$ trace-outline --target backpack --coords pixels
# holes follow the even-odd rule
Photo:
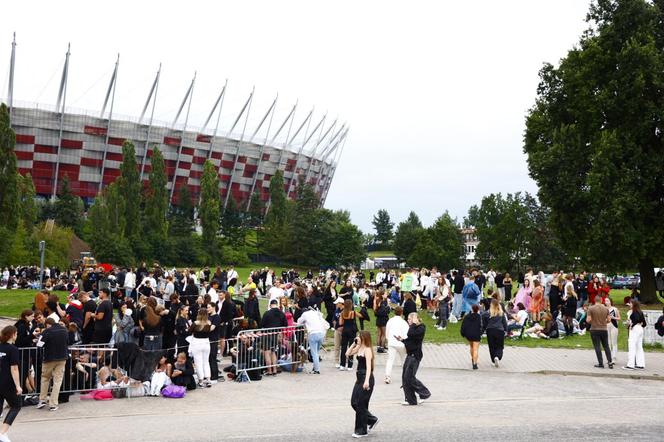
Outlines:
[[[186,388],[183,386],[179,386],[171,384],[163,388],[161,392],[162,396],[168,398],[183,398],[186,393]]]
[[[664,337],[664,315],[661,315],[657,320],[655,324],[655,328],[657,331],[657,333],[660,337]]]

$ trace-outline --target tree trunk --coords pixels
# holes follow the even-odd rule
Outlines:
[[[641,284],[640,287],[640,299],[643,304],[654,304],[658,303],[656,292],[656,288],[654,270],[654,264],[652,258],[647,257],[641,259],[639,262],[639,268]]]

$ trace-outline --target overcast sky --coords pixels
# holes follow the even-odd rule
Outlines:
[[[589,0],[424,1],[233,1],[149,1],[117,1],[111,2],[68,1],[12,2],[3,5],[4,25],[0,31],[0,79],[4,79],[0,96],[6,96],[12,33],[17,32],[16,100],[54,105],[67,43],[72,42],[68,107],[99,111],[118,52],[121,58],[114,114],[139,116],[159,63],[163,64],[156,118],[171,122],[195,71],[198,71],[190,119],[192,125],[201,126],[226,78],[230,82],[221,125],[228,128],[255,84],[256,93],[248,125],[256,124],[278,92],[279,100],[275,121],[284,117],[298,99],[298,122],[315,105],[314,123],[327,112],[329,122],[336,117],[352,126],[325,206],[329,208],[350,210],[353,219],[365,232],[372,231],[371,217],[383,207],[397,224],[413,209],[427,226],[446,210],[461,221],[469,206],[480,202],[482,196],[494,192],[537,191],[534,182],[529,178],[522,143],[526,110],[534,103],[539,69],[545,61],[556,63],[576,43],[584,29]]]

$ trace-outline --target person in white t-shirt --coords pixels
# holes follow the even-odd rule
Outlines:
[[[133,269],[129,268],[125,276],[124,284],[125,296],[128,298],[130,298],[133,291],[136,286],[136,275],[133,271]]]
[[[487,272],[486,276],[487,282],[487,287],[492,290],[496,289],[495,283],[496,273],[492,268]]]
[[[170,306],[170,297],[174,292],[175,294],[175,287],[173,281],[173,277],[169,275],[166,279],[166,281],[163,292],[162,293],[163,299],[166,305],[166,306]]]
[[[233,266],[231,266],[228,271],[227,274],[227,281],[230,283],[234,278],[237,282],[239,276],[238,275],[237,271],[235,270]]]
[[[218,285],[218,281],[214,279],[213,279],[211,283],[210,282],[210,287],[207,292],[208,296],[210,294],[211,302],[215,304],[219,302],[219,296],[217,291]]]
[[[407,336],[409,328],[408,322],[402,318],[403,310],[402,306],[397,306],[394,311],[395,313],[394,317],[389,319],[386,325],[386,333],[388,344],[388,358],[385,369],[385,383],[388,384],[391,382],[391,374],[395,358],[397,354],[399,355],[402,363],[406,360],[406,349],[404,343],[396,339],[396,336]]]
[[[269,301],[270,303],[273,299],[279,301],[279,298],[285,296],[285,291],[282,286],[278,281],[268,292]]]

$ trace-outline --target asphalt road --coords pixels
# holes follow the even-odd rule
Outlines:
[[[507,373],[496,370],[447,370],[430,368],[421,370],[419,378],[431,389],[432,398],[420,406],[408,407],[398,404],[403,399],[397,372],[391,385],[385,385],[378,376],[370,410],[381,419],[377,429],[365,440],[398,441],[459,440],[525,441],[542,440],[664,440],[664,382],[658,381],[571,376]],[[10,434],[13,441],[68,440],[84,439],[98,441],[144,440],[149,441],[217,441],[221,440],[272,441],[327,441],[350,440],[355,416],[349,404],[355,373],[336,371],[325,365],[322,375],[285,374],[249,384],[226,382],[205,390],[191,392],[185,399],[143,398],[95,402],[80,401],[76,395],[56,412],[27,408],[20,413]]]

